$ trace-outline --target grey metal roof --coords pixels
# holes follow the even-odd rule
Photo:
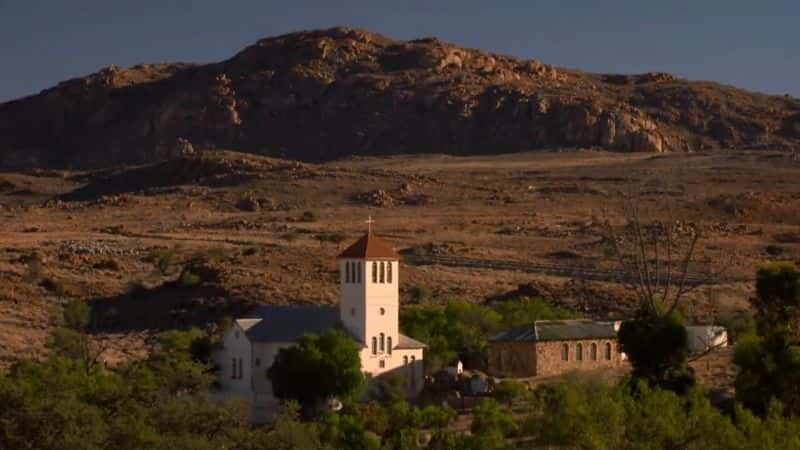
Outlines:
[[[491,341],[518,341],[522,342],[541,341],[549,341],[616,338],[617,335],[612,322],[600,322],[585,320],[554,320],[552,321],[537,321],[532,325],[519,326],[499,333],[489,339]]]
[[[294,342],[307,333],[320,333],[333,328],[343,328],[340,319],[338,306],[276,306],[262,305],[255,308],[244,318],[235,320],[237,324],[243,329],[251,342]],[[399,349],[415,349],[427,347],[424,343],[401,334],[394,348]],[[351,336],[363,346],[359,340]]]
[[[236,320],[243,325],[248,326],[245,331],[249,339],[254,342],[293,342],[297,340],[303,335],[309,333],[321,333],[329,329],[340,326],[339,308],[324,306],[269,306],[263,305],[255,308],[248,314],[248,318]],[[251,319],[261,319],[256,321]]]
[[[528,342],[535,341],[535,330],[533,325],[524,325],[522,326],[518,326],[501,332],[489,338],[489,341],[511,341]]]
[[[402,334],[399,334],[398,344],[394,347],[397,349],[414,349],[425,348],[428,346],[421,342],[409,337]]]

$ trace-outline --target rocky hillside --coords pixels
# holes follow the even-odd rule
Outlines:
[[[95,167],[151,161],[200,148],[220,147],[303,160],[324,160],[350,155],[443,152],[455,154],[504,152],[556,147],[598,147],[622,151],[675,151],[730,147],[796,147],[800,142],[800,100],[763,95],[713,83],[681,80],[671,74],[613,75],[591,74],[456,46],[433,39],[398,41],[365,31],[337,28],[319,31],[300,32],[261,40],[224,62],[206,65],[176,64],[141,65],[126,69],[112,66],[90,76],[67,81],[33,96],[0,105],[0,169],[44,167]]]

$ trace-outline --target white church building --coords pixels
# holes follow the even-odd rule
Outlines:
[[[294,345],[305,333],[320,333],[332,328],[344,329],[361,347],[361,366],[363,371],[375,378],[389,373],[404,377],[409,395],[417,394],[423,386],[423,350],[426,345],[399,333],[399,255],[389,244],[369,231],[339,255],[340,289],[340,301],[338,307],[314,306],[259,306],[244,318],[238,318],[224,335],[214,353],[214,360],[220,369],[218,373],[222,394],[240,396],[252,401],[256,409],[271,410],[279,404],[274,396],[267,373],[280,349]]]

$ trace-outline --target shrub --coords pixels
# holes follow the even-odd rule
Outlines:
[[[27,281],[31,283],[38,283],[42,279],[43,269],[43,262],[41,256],[35,253],[26,257],[24,261],[26,265],[26,272],[24,278]]]
[[[183,287],[191,287],[196,285],[200,283],[201,281],[200,277],[192,272],[188,269],[184,269],[181,274],[179,280],[179,284]]]
[[[175,253],[173,250],[157,249],[150,253],[148,259],[162,275],[166,275],[171,274],[175,257]]]
[[[766,247],[766,252],[771,256],[778,256],[784,253],[785,249],[781,246],[776,244],[771,244]]]
[[[510,404],[515,403],[513,402],[524,400],[530,397],[530,393],[526,385],[518,381],[508,379],[510,380],[503,380],[495,386],[492,392],[493,397],[498,401],[503,403]]]
[[[121,270],[121,266],[120,266],[119,262],[112,258],[108,258],[98,262],[93,265],[93,268],[100,270],[104,270],[117,271]]]
[[[422,282],[418,282],[411,286],[408,292],[412,302],[417,304],[426,303],[431,300],[433,296],[432,291],[428,285]]]
[[[301,222],[315,222],[317,219],[316,215],[313,211],[309,210],[302,212],[301,218]]]
[[[66,289],[63,283],[59,281],[52,278],[45,278],[41,281],[40,285],[50,292],[58,296],[62,296],[66,293]]]

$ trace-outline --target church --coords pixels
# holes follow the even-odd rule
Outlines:
[[[423,350],[426,345],[399,333],[399,282],[400,256],[387,242],[374,234],[370,230],[338,256],[340,294],[339,307],[313,306],[258,306],[247,317],[236,319],[230,329],[226,331],[214,353],[214,360],[219,368],[219,381],[223,395],[237,395],[251,400],[257,408],[268,410],[280,404],[274,396],[267,373],[280,349],[294,345],[303,334],[320,333],[332,328],[342,329],[361,346],[360,358],[362,370],[373,378],[393,374],[403,376],[409,396],[418,393],[423,387]]]

